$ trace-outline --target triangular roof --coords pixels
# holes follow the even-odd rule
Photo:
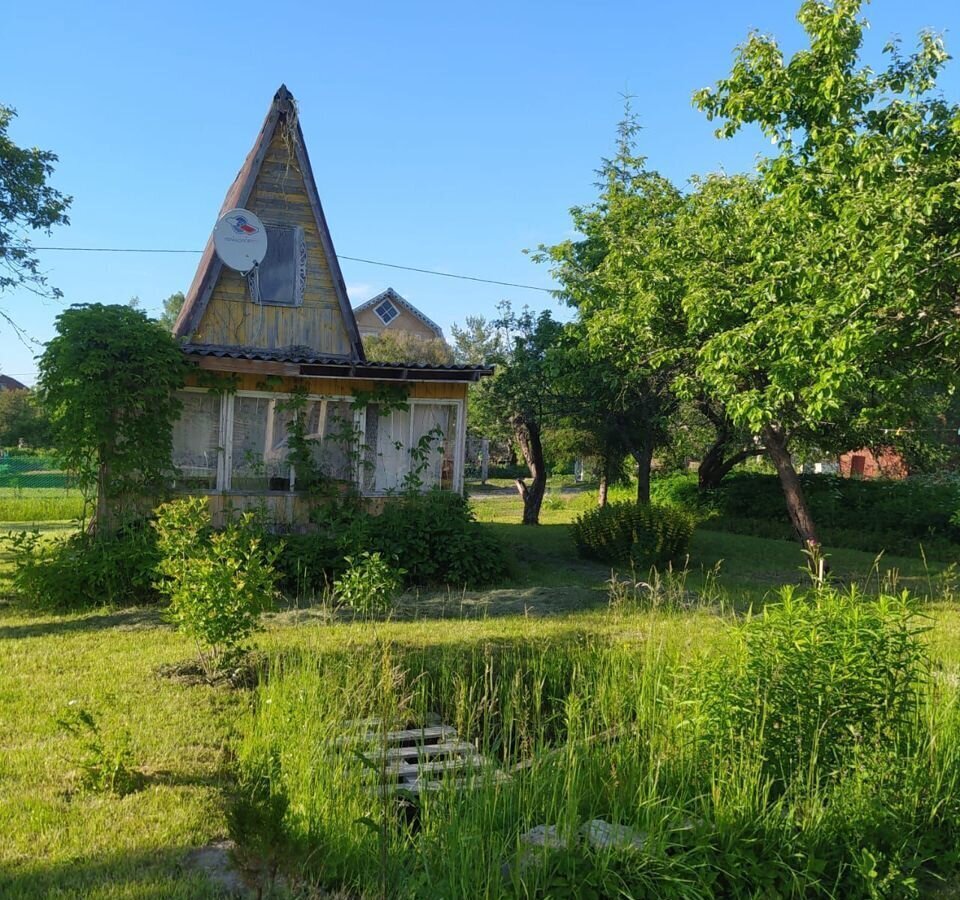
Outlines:
[[[270,145],[281,125],[289,126],[294,134],[293,147],[304,182],[310,207],[320,236],[321,245],[332,277],[334,291],[352,349],[351,358],[361,362],[366,360],[353,311],[350,305],[342,273],[322,208],[299,121],[293,96],[285,85],[281,85],[275,96],[256,141],[228,192],[221,207],[220,216],[231,209],[245,207],[254,189]],[[178,337],[187,337],[197,330],[224,267],[215,251],[211,232],[196,273],[172,332]]]
[[[422,321],[442,338],[443,334],[441,327],[415,307],[391,287],[389,287],[369,300],[354,308],[354,314],[376,307],[386,298],[400,306]]]

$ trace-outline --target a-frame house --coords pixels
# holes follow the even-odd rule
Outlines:
[[[254,280],[222,265],[210,238],[174,329],[194,369],[182,396],[183,412],[174,433],[174,462],[179,470],[178,489],[209,494],[214,513],[266,504],[277,520],[300,521],[307,517],[310,498],[297,488],[297,473],[289,458],[289,426],[299,406],[313,457],[311,478],[319,471],[329,484],[357,487],[364,496],[381,497],[403,488],[462,490],[467,386],[491,371],[482,367],[368,363],[320,201],[292,94],[282,85],[275,97],[255,143],[226,196],[220,214],[239,207],[254,213],[266,227],[269,248]]]

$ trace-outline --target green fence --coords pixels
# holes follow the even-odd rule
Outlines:
[[[0,525],[11,523],[26,524],[68,520],[81,517],[83,510],[83,500],[80,492],[63,469],[54,455],[37,451],[26,453],[13,451],[0,454]]]

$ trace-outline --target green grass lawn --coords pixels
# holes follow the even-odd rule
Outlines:
[[[0,603],[0,897],[181,898],[215,896],[205,878],[184,865],[188,852],[226,835],[233,755],[241,722],[251,709],[252,691],[193,682],[159,673],[192,657],[195,649],[151,608],[48,616]],[[474,501],[478,519],[507,543],[515,561],[510,580],[492,591],[434,592],[406,597],[392,622],[355,623],[318,608],[291,607],[265,617],[266,630],[256,637],[256,647],[270,658],[299,649],[318,655],[386,640],[417,647],[591,634],[663,646],[683,658],[721,645],[726,618],[751,603],[760,603],[781,584],[804,582],[803,558],[794,544],[704,531],[694,534],[687,576],[676,575],[665,588],[690,598],[689,610],[620,612],[608,608],[608,568],[577,559],[566,525],[586,498],[572,491],[550,497],[540,527],[519,526],[519,499],[507,492],[490,491]],[[952,598],[951,572],[918,559],[880,559],[856,551],[828,550],[835,578],[875,587],[885,579],[941,600],[929,603],[931,647],[945,678],[960,675],[960,616]],[[59,729],[57,719],[77,707],[91,712],[109,746],[126,728],[142,785],[126,797],[80,789],[81,752],[76,740]],[[710,603],[696,604],[701,591]]]

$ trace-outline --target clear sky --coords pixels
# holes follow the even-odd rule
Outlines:
[[[799,0],[673,0],[450,3],[320,2],[63,2],[48,0],[5,8],[0,66],[0,102],[19,110],[10,135],[17,143],[52,150],[61,158],[52,184],[74,197],[70,226],[34,238],[37,245],[202,249],[222,200],[257,133],[277,86],[285,82],[299,102],[301,122],[336,249],[346,255],[548,287],[550,274],[521,251],[570,236],[569,207],[594,197],[594,169],[611,148],[624,92],[630,92],[644,128],[639,143],[651,166],[681,184],[694,172],[747,170],[768,147],[753,132],[724,143],[690,101],[691,93],[728,74],[735,46],[753,29],[775,34],[790,51],[802,38],[794,16]],[[53,320],[64,304],[83,302],[123,303],[136,294],[143,308],[156,314],[164,297],[190,285],[198,255],[44,253],[41,258],[52,282],[65,292],[62,304],[15,291],[0,296],[3,307],[38,342],[53,336]],[[491,316],[501,298],[539,308],[558,305],[545,293],[459,281],[341,261],[354,306],[390,285],[446,329],[472,312]],[[946,33],[947,48],[960,55],[960,2],[951,0],[876,0],[865,10],[871,23],[865,58],[879,65],[882,44],[897,34],[909,48],[922,27]],[[38,346],[23,346],[6,326],[0,332],[0,371],[32,383]],[[948,98],[960,99],[960,65],[952,61],[940,85]]]

